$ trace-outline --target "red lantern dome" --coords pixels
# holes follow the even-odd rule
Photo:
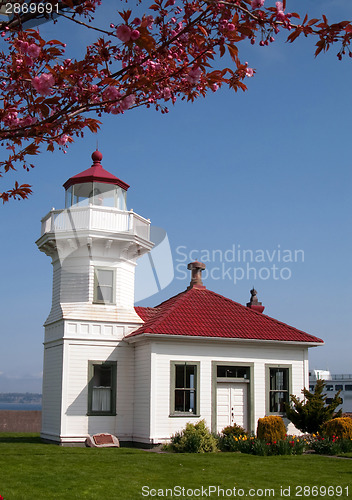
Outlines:
[[[103,168],[100,162],[103,157],[102,153],[98,150],[92,153],[93,166],[70,178],[63,185],[66,191],[66,208],[77,205],[81,206],[90,204],[115,207],[126,211],[126,196],[129,185],[124,182]]]

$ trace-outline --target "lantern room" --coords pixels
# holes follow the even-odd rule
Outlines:
[[[63,186],[66,192],[65,201],[65,208],[89,206],[90,205],[116,208],[120,210],[126,210],[126,196],[129,185],[102,168],[101,161],[103,157],[102,153],[97,150],[92,155],[93,165],[88,169],[68,179]]]

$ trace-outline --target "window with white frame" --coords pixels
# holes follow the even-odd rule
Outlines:
[[[171,415],[197,415],[199,412],[199,362],[171,362]]]
[[[114,287],[115,275],[115,270],[107,268],[100,268],[96,267],[94,270],[94,302],[101,304],[113,304],[115,301],[115,291]]]
[[[88,368],[88,415],[116,415],[116,362],[89,361]]]
[[[269,409],[270,413],[275,413],[284,414],[286,411],[285,404],[289,402],[289,368],[283,368],[269,367]]]

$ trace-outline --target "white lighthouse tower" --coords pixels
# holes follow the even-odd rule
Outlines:
[[[42,439],[68,445],[83,443],[88,434],[108,432],[128,441],[132,437],[133,413],[133,348],[123,340],[124,336],[142,323],[134,308],[134,277],[137,258],[150,250],[153,245],[149,239],[150,221],[126,209],[127,184],[104,169],[101,164],[102,154],[96,150],[92,155],[93,165],[88,169],[68,179],[64,185],[66,197],[65,209],[59,210],[52,209],[42,220],[41,236],[36,243],[41,251],[52,258],[53,270],[53,290],[51,311],[45,323],[42,421]]]

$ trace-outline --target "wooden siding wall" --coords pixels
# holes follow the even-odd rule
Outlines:
[[[151,423],[150,419],[151,401],[151,347],[149,343],[147,343],[140,345],[136,345],[135,349],[134,364],[134,370],[135,374],[134,379],[134,403],[133,426],[133,440],[139,442],[144,442],[149,443],[150,439],[150,429]]]
[[[57,438],[60,434],[61,422],[61,413],[62,395],[61,397],[62,381],[63,353],[63,344],[55,345],[50,344],[45,346],[44,355],[44,370],[45,376],[43,380],[42,416],[42,436],[48,438],[56,436]]]
[[[65,342],[65,356],[64,363],[66,376],[64,380],[63,392],[64,396],[64,407],[61,437],[63,441],[82,441],[88,435],[104,432],[113,434],[124,440],[131,440],[132,435],[133,409],[133,349],[123,341],[117,347],[116,343],[108,343],[104,346],[95,342],[76,342]],[[88,402],[88,361],[117,361],[117,416],[87,416]]]
[[[134,282],[135,264],[131,262],[110,262],[110,260],[96,260],[94,264],[101,267],[112,267],[116,268],[115,277],[115,295],[116,303],[107,305],[93,303],[94,299],[94,266],[88,263],[77,263],[75,258],[64,260],[62,268],[59,258],[53,262],[53,283],[51,311],[45,323],[47,325],[66,318],[110,322],[131,322],[142,323],[134,309]]]
[[[211,429],[212,425],[212,361],[227,362],[231,363],[238,362],[244,363],[249,362],[254,363],[254,376],[251,382],[254,386],[254,422],[266,415],[266,393],[265,368],[266,364],[274,364],[290,365],[292,369],[292,390],[294,394],[300,395],[305,382],[306,356],[307,349],[303,348],[286,346],[282,347],[258,346],[253,345],[249,346],[228,343],[216,346],[211,342],[189,341],[185,342],[180,341],[154,342],[152,349],[153,376],[150,393],[154,394],[151,419],[153,423],[151,435],[151,440],[156,443],[167,440],[174,433],[184,428],[187,422],[194,422],[204,418]],[[169,417],[170,411],[170,361],[200,361],[200,417]],[[296,431],[290,423],[289,432]],[[136,433],[138,425],[134,425]],[[138,366],[137,357],[135,366]],[[145,383],[144,390],[148,389]]]

